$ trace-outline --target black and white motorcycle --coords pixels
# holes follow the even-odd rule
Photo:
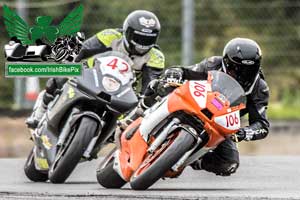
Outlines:
[[[31,151],[24,167],[25,174],[31,181],[42,182],[49,180],[54,183],[63,183],[69,176],[79,162],[93,159],[97,157],[97,154],[101,147],[108,142],[114,132],[117,120],[120,115],[132,109],[137,105],[138,101],[137,97],[132,87],[134,77],[131,68],[132,62],[127,56],[120,53],[112,51],[94,56],[94,68],[83,68],[82,76],[69,79],[50,104],[47,111],[35,130],[31,130],[32,138],[34,142],[34,146]]]
[[[81,32],[77,32],[74,36],[66,36],[57,38],[54,44],[48,44],[39,40],[36,41],[36,44],[32,45],[23,45],[20,40],[14,37],[8,43],[4,45],[4,50],[5,56],[7,60],[12,62],[16,61],[27,62],[41,62],[45,61],[62,62],[73,62],[78,54],[82,46],[82,44],[85,39],[85,35]]]

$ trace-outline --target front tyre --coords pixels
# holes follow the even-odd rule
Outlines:
[[[188,133],[184,131],[180,131],[179,133],[172,143],[163,150],[161,154],[158,154],[158,157],[154,158],[152,163],[148,166],[143,163],[140,166],[134,173],[131,179],[130,186],[131,184],[132,189],[137,190],[144,190],[152,185],[159,179],[164,176],[167,171],[188,151],[193,144],[195,140],[193,136]],[[148,159],[146,158],[144,162]],[[152,155],[147,155],[150,156]]]
[[[87,117],[82,117],[81,121],[77,130],[74,137],[61,157],[57,162],[52,165],[49,171],[49,180],[53,183],[63,183],[67,179],[81,159],[83,154],[87,148],[90,142],[94,136],[96,131],[97,131],[97,123],[94,119]]]
[[[99,165],[99,169],[97,169],[97,177],[98,183],[102,186],[106,188],[120,188],[126,184],[126,181],[122,179],[120,175],[113,169],[114,162],[114,158],[113,154],[116,152],[116,148],[112,150],[109,155],[107,155],[103,162]]]
[[[32,181],[37,182],[46,182],[48,179],[48,174],[43,173],[38,170],[35,167],[34,154],[33,147],[29,154],[25,164],[24,166],[24,170],[26,177]]]

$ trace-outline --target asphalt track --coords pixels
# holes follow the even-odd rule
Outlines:
[[[227,199],[300,199],[300,157],[284,156],[279,156],[261,157],[242,157],[240,167],[237,173],[229,177],[220,177],[204,171],[197,171],[187,168],[179,178],[173,179],[160,180],[147,191],[132,191],[127,184],[123,189],[104,189],[96,182],[95,172],[96,166],[99,160],[80,164],[65,184],[37,183],[30,182],[25,176],[23,172],[24,159],[0,159],[0,199],[42,199],[42,200],[55,199],[146,199]]]

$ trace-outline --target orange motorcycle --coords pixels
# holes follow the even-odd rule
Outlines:
[[[129,181],[131,186],[134,190],[144,190],[154,184],[158,179],[168,177],[173,178],[179,176],[185,167],[201,157],[210,150],[213,149],[227,137],[231,137],[240,127],[240,110],[245,108],[246,102],[245,92],[236,80],[224,73],[219,71],[209,71],[207,80],[193,81],[188,81],[178,87],[171,93],[155,104],[149,109],[145,111],[144,117],[139,118],[129,125],[125,131],[119,135],[116,135],[116,146],[100,164],[97,170],[97,178],[100,185],[107,188],[120,188]]]

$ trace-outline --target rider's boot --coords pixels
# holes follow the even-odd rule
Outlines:
[[[202,159],[199,159],[197,160],[190,164],[190,166],[193,168],[191,169],[198,170],[202,170],[203,169],[202,166]]]
[[[138,106],[128,114],[125,118],[118,120],[118,126],[121,132],[122,132],[135,120],[141,116],[143,116],[144,108],[140,107],[142,106]]]
[[[35,104],[33,108],[33,111],[30,117],[27,118],[25,122],[29,128],[35,129],[38,125],[40,121],[45,113],[47,109],[47,105],[43,102],[43,98],[45,91],[44,89],[42,92],[40,92],[38,96]]]

